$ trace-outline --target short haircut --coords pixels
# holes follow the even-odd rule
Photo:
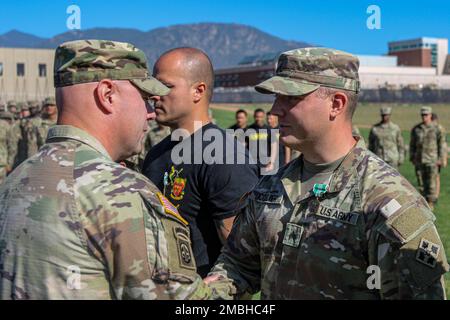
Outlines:
[[[254,115],[256,115],[256,114],[261,112],[265,114],[265,111],[263,109],[259,108],[254,111]]]
[[[180,54],[184,60],[185,70],[186,74],[189,79],[191,84],[202,82],[206,83],[206,95],[209,103],[211,100],[213,95],[214,85],[214,71],[212,63],[210,59],[206,53],[199,49],[190,47],[180,47],[169,50],[161,55],[160,59],[165,56],[173,53]]]
[[[247,111],[246,111],[243,109],[238,109],[240,110],[236,111],[236,115],[238,115],[240,113],[244,113],[247,118],[248,114]]]
[[[358,95],[356,92],[348,90],[341,89],[337,89],[328,87],[321,86],[317,91],[318,96],[323,99],[325,99],[334,94],[338,92],[344,92],[348,99],[346,113],[349,119],[353,118],[354,113],[356,110],[357,105],[358,101]]]

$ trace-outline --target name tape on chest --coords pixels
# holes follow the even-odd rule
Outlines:
[[[267,193],[253,192],[253,196],[255,200],[256,201],[264,203],[276,204],[280,204],[282,203],[283,195],[279,193]]]
[[[356,225],[359,215],[358,213],[346,212],[341,211],[337,208],[330,208],[322,205],[321,204],[315,213],[316,215],[322,217],[353,225]]]

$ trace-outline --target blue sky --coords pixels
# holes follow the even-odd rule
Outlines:
[[[450,38],[450,0],[409,1],[405,0],[308,0],[229,0],[223,1],[159,0],[130,0],[126,1],[110,0],[101,1],[91,0],[18,0],[0,3],[0,34],[16,29],[44,37],[49,37],[67,31],[66,24],[67,17],[66,8],[73,3],[81,7],[81,29],[97,27],[118,27],[133,28],[145,31],[155,28],[184,23],[213,22],[226,22],[250,25],[287,40],[299,40],[361,54],[386,54],[388,41],[426,36]],[[368,5],[377,4],[381,10],[381,30],[369,30],[366,26],[366,21],[369,16],[366,12]]]

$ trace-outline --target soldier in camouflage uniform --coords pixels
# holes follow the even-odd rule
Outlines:
[[[30,112],[30,118],[39,118],[40,107],[40,103],[37,101],[30,101],[28,104]]]
[[[444,147],[443,158],[442,162],[438,167],[438,173],[436,177],[436,196],[438,200],[440,193],[440,185],[441,187],[440,179],[440,175],[441,169],[446,168],[448,163],[448,151],[447,134],[446,129],[439,123],[439,119],[437,114],[436,113],[432,113],[432,120],[438,127],[441,132],[444,139]]]
[[[8,102],[7,107],[9,112],[12,114],[14,120],[19,120],[20,118],[20,108],[18,108],[18,104],[13,100],[9,101]]]
[[[17,104],[18,111],[20,109],[20,119],[18,122],[20,130],[20,134],[18,138],[18,152],[14,167],[18,166],[24,161],[28,158],[27,142],[26,135],[27,128],[29,124],[29,119],[30,115],[29,106],[25,103],[21,102]]]
[[[42,119],[38,113],[39,111],[39,105],[36,101],[31,101],[28,105],[30,112],[30,116],[27,118],[22,127],[22,134],[24,142],[24,146],[26,155],[25,159],[32,156],[37,153],[39,148],[38,145],[38,139],[40,136],[39,132],[42,123]],[[45,141],[45,138],[41,139],[41,147],[43,144],[43,140]],[[55,122],[52,124],[56,124],[56,120]]]
[[[53,97],[48,97],[43,101],[42,114],[40,124],[37,128],[37,134],[36,132],[37,138],[36,137],[37,144],[37,148],[40,149],[45,142],[49,130],[52,126],[56,125],[58,114],[55,98]]]
[[[394,123],[390,120],[392,108],[388,107],[383,107],[380,109],[381,121],[372,127],[369,136],[369,144],[368,149],[378,156],[391,166],[397,169],[404,161],[404,157],[405,151],[403,138],[399,126]]]
[[[394,169],[368,150],[361,139],[352,137],[351,117],[356,106],[359,87],[358,72],[359,62],[356,57],[345,52],[324,48],[305,48],[285,52],[280,56],[275,76],[255,87],[259,92],[277,94],[271,112],[279,116],[281,140],[289,146],[301,151],[303,156],[284,167],[275,176],[265,176],[249,195],[249,204],[238,216],[223,251],[210,275],[222,277],[217,281],[206,279],[225,298],[235,297],[247,291],[254,293],[261,290],[261,299],[445,299],[443,275],[448,269],[445,251],[433,222],[435,218],[426,202],[408,182]]]
[[[169,135],[171,134],[170,128],[157,123],[158,122],[154,121],[149,123],[150,130],[148,134],[147,138],[145,142],[145,148],[147,152],[153,147],[156,145]]]
[[[9,156],[11,152],[10,136],[11,122],[12,114],[7,111],[2,110],[0,113],[0,184],[3,182],[7,175],[11,171]]]
[[[438,167],[444,163],[445,151],[445,138],[437,125],[432,122],[432,108],[424,105],[421,109],[422,122],[415,126],[411,131],[410,150],[410,161],[414,164],[420,192],[426,199],[432,208],[437,200],[437,190],[436,177],[438,173]]]
[[[174,206],[143,176],[121,166],[115,162],[140,151],[140,145],[146,122],[155,116],[148,102],[155,95],[166,95],[170,90],[157,80],[149,76],[145,54],[130,44],[96,40],[67,42],[57,48],[55,56],[55,83],[62,123],[50,129],[46,143],[36,155],[26,161],[10,175],[0,189],[0,299],[184,299],[207,298],[212,292],[195,272],[196,268],[191,249],[189,228]]]
[[[10,151],[8,156],[9,162],[8,164],[10,168],[15,169],[19,163],[19,159],[20,155],[19,150],[19,145],[22,138],[22,132],[20,124],[20,110],[18,104],[14,101],[8,101],[8,110],[12,118],[11,121],[9,142],[10,146]]]
[[[150,121],[148,124],[148,131],[143,143],[142,151],[138,154],[128,159],[124,163],[124,165],[129,168],[140,173],[142,171],[142,167],[146,156],[149,151],[153,147],[169,135],[171,135],[170,128],[159,124],[155,121]]]

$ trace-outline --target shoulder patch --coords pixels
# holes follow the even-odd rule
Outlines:
[[[407,243],[414,238],[424,230],[433,225],[435,219],[433,214],[424,208],[420,208],[415,204],[411,204],[404,205],[400,208],[398,208],[396,203],[389,203],[381,210],[383,215],[384,216],[389,215],[389,217],[379,230],[383,234],[389,238],[395,238],[403,244]]]
[[[380,209],[381,213],[387,218],[391,218],[389,217],[391,216],[401,208],[401,206],[397,200],[393,199],[392,200]]]
[[[185,225],[188,226],[189,224],[179,213],[177,209],[162,193],[158,192],[157,195],[158,198],[166,213],[170,215],[180,221]]]
[[[417,250],[416,256],[416,260],[432,268],[434,268],[436,265],[440,249],[440,245],[434,243],[426,239],[422,238],[420,242],[419,247]]]

